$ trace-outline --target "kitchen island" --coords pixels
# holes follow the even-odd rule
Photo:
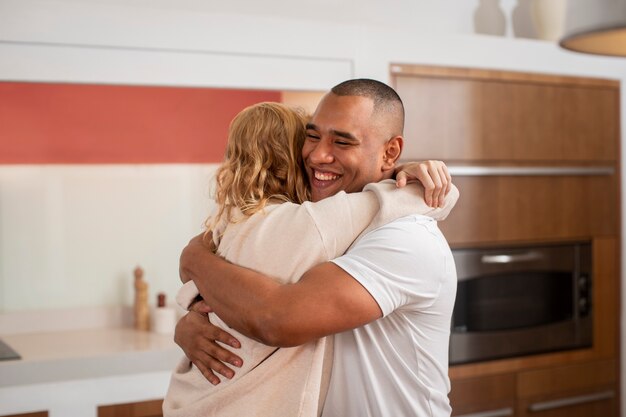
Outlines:
[[[71,416],[94,417],[98,415],[98,406],[160,399],[164,398],[172,369],[183,354],[173,341],[172,335],[164,335],[125,328],[90,329],[12,334],[2,334],[0,338],[20,354],[21,359],[0,361],[0,416],[43,411],[47,411],[50,417],[67,417]]]

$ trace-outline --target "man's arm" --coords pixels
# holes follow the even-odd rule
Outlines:
[[[200,242],[192,240],[181,255],[181,272],[186,278],[194,280],[206,302],[227,324],[242,333],[265,344],[275,346],[296,346],[321,337],[361,326],[382,317],[382,313],[377,303],[366,289],[342,269],[333,263],[328,262],[312,268],[295,284],[280,285],[269,277],[254,271],[231,264],[208,251]]]

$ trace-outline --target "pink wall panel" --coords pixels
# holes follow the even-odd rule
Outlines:
[[[225,89],[61,84],[19,83],[0,82],[0,164],[53,163],[201,163],[222,161],[228,126],[233,117],[246,106],[263,101],[281,101],[280,92]]]

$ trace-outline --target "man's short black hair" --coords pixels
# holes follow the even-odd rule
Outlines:
[[[337,85],[331,89],[332,93],[338,96],[361,96],[369,98],[374,101],[374,113],[387,113],[394,116],[398,121],[400,131],[396,134],[402,134],[404,123],[404,107],[401,98],[393,88],[382,82],[372,79],[360,78],[345,81]]]

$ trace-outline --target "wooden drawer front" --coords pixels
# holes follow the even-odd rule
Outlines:
[[[607,360],[539,370],[519,372],[517,382],[518,397],[523,398],[527,398],[546,395],[558,395],[560,393],[586,389],[591,390],[604,386],[609,386],[613,384],[617,381],[617,363],[613,360]]]
[[[522,372],[518,374],[517,387],[519,400],[518,405],[518,416],[555,417],[617,417],[617,363],[613,360],[606,360],[533,371]]]
[[[406,108],[405,147],[402,158],[415,159],[473,160],[488,161],[502,160],[515,161],[616,161],[618,156],[619,87],[592,87],[530,82],[427,77],[396,75],[395,84]]]
[[[614,236],[618,234],[617,219],[617,179],[615,175],[594,176],[518,176],[484,177],[458,176],[453,179],[460,191],[460,197],[456,206],[446,220],[440,223],[440,227],[449,242],[454,244],[528,240],[529,241],[563,239],[597,236]]]
[[[36,412],[21,414],[11,415],[7,415],[1,417],[48,417],[49,415],[50,414],[46,411],[42,411],[40,412]]]
[[[593,390],[579,391],[574,391],[555,396],[550,396],[538,397],[531,399],[526,399],[519,402],[518,417],[618,417],[617,398],[617,391],[616,387],[612,385]]]
[[[162,406],[163,400],[151,400],[153,401],[148,401],[133,403],[102,406],[98,406],[98,417],[162,417]]]
[[[513,415],[515,409],[516,383],[515,374],[498,375],[467,379],[451,380],[451,391],[449,396],[452,408],[452,416],[460,416],[468,414],[492,412],[490,415],[494,415],[507,416],[507,409]],[[495,412],[499,410],[499,415]]]

